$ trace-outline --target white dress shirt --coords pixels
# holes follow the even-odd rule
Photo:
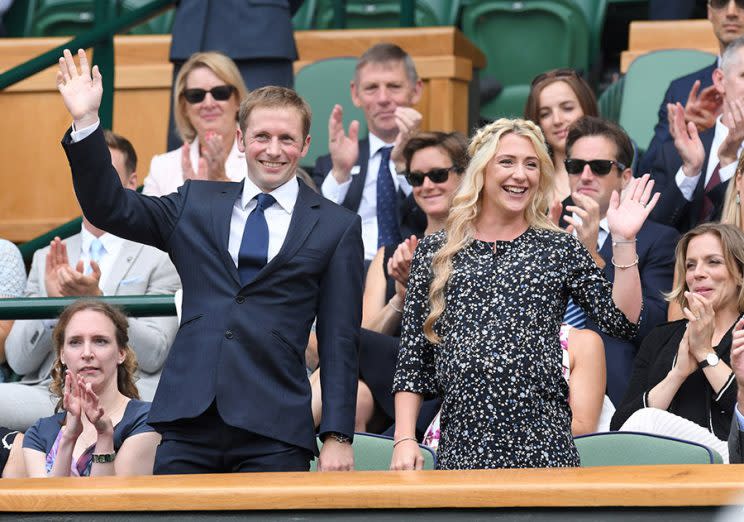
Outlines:
[[[113,265],[121,250],[124,240],[112,234],[105,233],[98,238],[101,242],[105,250],[98,263],[101,273],[101,277],[99,283],[99,288],[104,288],[108,277],[112,271]],[[83,261],[85,273],[88,272],[90,265],[90,245],[96,238],[83,224],[81,232],[81,250],[79,259]]]
[[[606,216],[600,220],[599,225],[597,244],[597,251],[601,250],[606,240],[609,235],[609,227],[608,222]],[[582,223],[581,217],[577,214],[573,212],[572,216],[575,222]],[[574,236],[578,235],[576,231],[573,232]]]
[[[365,260],[370,260],[376,255],[378,248],[377,208],[376,201],[377,191],[377,177],[381,160],[381,149],[386,146],[392,146],[392,143],[387,143],[370,133],[369,138],[369,158],[366,177],[359,208],[357,212],[361,216],[362,233],[365,255]],[[348,192],[351,182],[351,177],[347,182],[339,184],[330,172],[326,176],[321,187],[322,195],[341,206]],[[389,166],[396,189],[401,189],[407,196],[412,192],[412,188],[403,175],[396,172],[394,163],[391,159]],[[353,166],[351,176],[358,175],[361,170],[358,166]]]
[[[722,123],[720,115],[716,120],[715,127],[714,136],[709,154],[709,157],[705,174],[705,180],[704,187],[708,183],[715,169],[719,162],[718,151],[723,141],[727,136],[729,131],[728,127]],[[680,191],[688,201],[692,201],[695,189],[703,172],[693,177],[685,176],[681,166],[675,176],[675,181]],[[725,167],[719,169],[719,176],[722,184],[732,178],[736,170],[737,162],[735,161]],[[738,150],[737,157],[741,154],[744,143]]]

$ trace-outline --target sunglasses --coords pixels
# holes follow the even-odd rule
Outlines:
[[[613,165],[616,165],[620,171],[625,170],[625,165],[616,161],[610,160],[586,160],[569,158],[564,160],[564,163],[567,173],[573,175],[580,175],[583,171],[585,166],[588,164],[591,170],[595,175],[604,176],[610,173]]]
[[[235,87],[228,85],[222,85],[220,86],[216,86],[209,90],[198,88],[186,89],[183,91],[183,95],[187,102],[191,104],[199,103],[203,101],[207,93],[210,93],[214,100],[219,101],[227,101],[235,90]]]
[[[405,175],[407,182],[413,187],[417,187],[422,186],[426,177],[427,177],[434,183],[443,183],[447,181],[450,171],[455,167],[445,168],[433,169],[427,172],[407,172]]]
[[[574,77],[579,77],[579,74],[575,70],[568,68],[560,68],[543,73],[539,74],[533,79],[531,83],[531,87],[533,87],[537,84],[547,79],[557,78]]]
[[[726,8],[729,4],[731,0],[709,0],[709,4],[711,8],[716,9],[722,9]],[[744,0],[736,0],[735,3],[736,7],[740,9],[744,9]]]

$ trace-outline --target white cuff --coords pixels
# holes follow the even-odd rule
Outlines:
[[[719,176],[722,183],[727,181],[731,179],[734,175],[739,161],[735,161],[725,167],[719,168]]]
[[[686,200],[692,201],[695,189],[698,183],[701,173],[693,177],[689,177],[685,175],[681,167],[680,167],[675,176],[675,181],[680,191]]]
[[[329,172],[324,179],[321,189],[323,196],[332,201],[340,205],[342,204],[348,192],[352,180],[351,176],[346,182],[339,184],[331,172]]]
[[[82,129],[76,130],[73,122],[72,128],[71,137],[73,142],[77,142],[81,141],[92,134],[100,125],[100,119],[94,123]]]

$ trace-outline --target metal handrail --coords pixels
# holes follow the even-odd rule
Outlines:
[[[0,299],[0,320],[39,319],[50,319],[58,317],[63,309],[72,304],[79,299],[74,297],[52,298],[16,298]],[[106,296],[93,298],[122,308],[126,314],[135,317],[164,316],[176,316],[176,309],[173,294],[170,295],[141,295],[119,296]]]

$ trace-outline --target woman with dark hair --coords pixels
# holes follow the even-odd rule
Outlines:
[[[710,446],[727,458],[726,442],[736,401],[737,387],[730,365],[732,331],[744,309],[744,232],[730,224],[706,223],[686,233],[679,242],[676,251],[675,272],[681,275],[667,298],[679,306],[685,318],[661,325],[650,332],[644,340],[636,357],[632,376],[626,394],[612,419],[611,428],[617,430],[646,431],[694,440]]]
[[[56,355],[49,391],[59,398],[55,415],[41,419],[27,431],[23,443],[26,468],[30,477],[63,476],[141,475],[152,473],[155,451],[160,438],[146,422],[150,404],[140,401],[134,378],[137,365],[135,353],[128,345],[128,322],[126,316],[118,309],[100,301],[80,300],[63,311],[53,332]]]
[[[539,75],[533,80],[526,103],[524,117],[538,124],[544,134],[554,164],[555,190],[552,201],[562,201],[570,195],[568,176],[564,164],[566,157],[566,140],[570,124],[583,116],[599,116],[596,98],[591,88],[584,79],[571,69],[555,69]]]

